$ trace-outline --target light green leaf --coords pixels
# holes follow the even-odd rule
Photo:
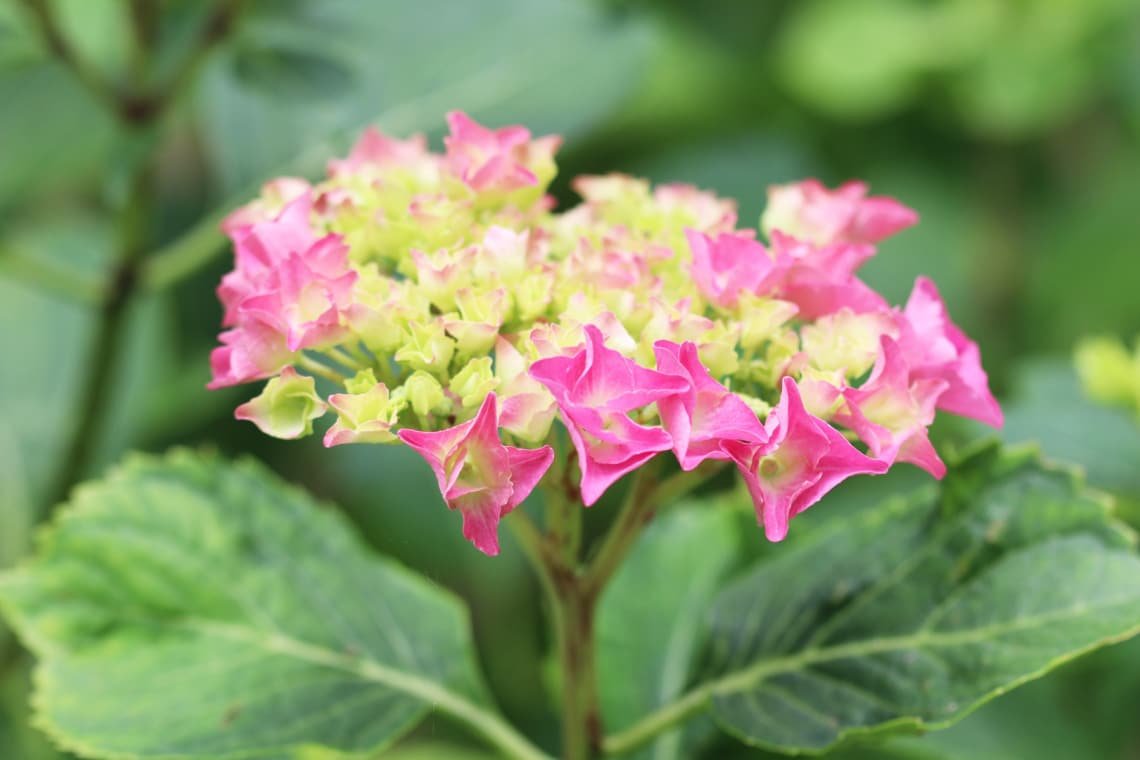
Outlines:
[[[598,610],[597,635],[600,705],[608,731],[626,728],[643,715],[676,698],[684,688],[698,647],[703,617],[719,583],[737,555],[736,514],[708,503],[675,508],[656,520],[639,539],[635,549],[605,591]],[[643,756],[660,759],[681,757],[681,731],[662,736]]]
[[[252,461],[233,466],[186,451],[164,458],[134,457],[104,481],[82,487],[52,528],[41,537],[35,558],[23,568],[0,575],[0,607],[39,659],[35,700],[39,723],[68,748],[89,756],[120,758],[223,758],[300,757],[319,749],[362,757],[390,743],[434,709],[459,717],[513,757],[542,757],[482,704],[487,700],[475,669],[466,611],[457,599],[391,561],[370,556],[336,513],[319,509],[304,493],[282,484]]]
[[[16,0],[0,0],[0,72],[36,61],[42,57],[41,44],[32,28],[24,9],[18,6]]]
[[[845,519],[832,519],[802,540],[784,546],[720,594],[713,607],[703,684],[609,744],[630,747],[640,730],[646,735],[676,718],[707,707],[722,727],[747,743],[786,753],[823,752],[848,737],[946,727],[988,700],[1084,652],[1140,633],[1140,562],[1131,532],[1111,519],[1106,501],[1082,488],[1069,473],[1043,468],[1031,452],[1003,453],[988,446],[952,470],[939,489],[925,489],[914,498],[893,500]]]
[[[470,748],[442,742],[417,742],[396,748],[383,755],[383,760],[496,760],[496,756],[477,751]]]

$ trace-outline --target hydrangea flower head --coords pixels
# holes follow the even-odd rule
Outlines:
[[[813,180],[772,188],[759,229],[740,227],[734,202],[685,184],[658,185],[620,174],[576,178],[572,183],[582,202],[559,212],[548,195],[559,137],[535,137],[522,126],[492,128],[454,111],[442,152],[433,151],[421,135],[399,140],[372,128],[318,182],[286,177],[266,183],[259,197],[228,216],[222,226],[234,245],[235,266],[218,287],[224,329],[211,358],[211,388],[268,380],[262,392],[237,413],[278,437],[300,437],[330,410],[336,418],[324,431],[324,445],[407,444],[427,460],[447,505],[462,514],[464,535],[486,554],[498,552],[497,524],[545,480],[559,436],[568,436],[574,454],[552,470],[575,481],[583,504],[592,505],[623,476],[662,456],[686,470],[715,461],[739,468],[769,539],[783,539],[790,520],[847,477],[910,461],[940,477],[943,469],[925,431],[939,409],[1000,425],[1001,411],[989,390],[976,346],[951,321],[933,284],[921,278],[904,308],[893,308],[857,275],[879,241],[915,223],[918,215],[893,199],[869,195],[861,182],[830,190]]]

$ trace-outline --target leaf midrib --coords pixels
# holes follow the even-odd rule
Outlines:
[[[1076,605],[1040,615],[1024,617],[1013,623],[941,632],[922,630],[904,636],[880,637],[824,648],[811,648],[795,654],[758,661],[749,667],[707,682],[643,718],[642,720],[617,734],[606,737],[604,745],[607,752],[622,754],[633,750],[676,723],[704,708],[713,697],[735,695],[754,687],[770,676],[793,671],[824,662],[922,647],[934,648],[982,642],[990,638],[1126,605],[1136,605],[1140,600],[1134,595],[1109,599],[1094,605]],[[1124,631],[1102,637],[1079,652],[1070,652],[1054,660],[1050,667],[1069,660],[1083,652],[1112,642],[1125,640],[1140,633],[1140,623]],[[1040,672],[1025,675],[1018,683],[1031,679]],[[985,693],[990,696],[998,692],[990,690]]]
[[[162,622],[161,627],[240,642],[261,649],[267,653],[285,656],[348,673],[369,682],[387,686],[424,702],[424,709],[436,709],[462,721],[513,757],[523,760],[551,760],[548,756],[527,741],[499,716],[436,681],[383,665],[367,658],[342,653],[276,632],[268,633],[241,625],[196,618],[185,618],[174,624]]]
[[[1128,605],[1138,605],[1138,598],[1134,593],[1126,596],[1115,597],[1096,604],[1080,604],[1037,615],[1026,616],[1012,621],[971,628],[940,632],[923,629],[910,634],[890,637],[878,637],[826,647],[812,647],[790,655],[760,660],[749,666],[709,682],[705,687],[709,695],[723,695],[745,690],[773,675],[824,662],[910,649],[932,649],[979,643],[1013,633]],[[1140,631],[1140,623],[1135,630]]]

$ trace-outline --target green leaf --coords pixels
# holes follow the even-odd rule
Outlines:
[[[397,136],[418,129],[442,130],[445,112],[459,108],[494,126],[520,122],[536,133],[570,134],[600,119],[621,103],[640,79],[650,40],[645,25],[608,13],[595,4],[563,0],[488,0],[476,4],[437,0],[377,5],[356,0],[325,0],[320,3],[262,3],[242,24],[240,47],[225,51],[204,74],[198,102],[209,148],[227,192],[239,190],[300,157],[293,173],[318,172],[333,152],[343,150],[365,125],[374,122]],[[283,97],[234,74],[233,56],[245,45],[312,50],[314,35],[319,35],[323,60],[334,63],[351,85],[318,98]]]
[[[346,67],[335,60],[317,53],[280,47],[239,48],[233,59],[234,73],[242,83],[253,89],[262,90],[282,98],[330,98],[344,93],[352,83],[352,74]]]
[[[36,61],[42,57],[41,45],[30,25],[29,20],[23,9],[17,6],[15,0],[0,0],[0,72]]]
[[[708,503],[677,507],[656,520],[639,539],[635,548],[605,591],[598,609],[597,636],[600,706],[608,730],[625,729],[643,715],[677,697],[684,689],[699,643],[703,617],[718,585],[737,555],[736,514]],[[653,749],[653,758],[680,757],[682,735],[679,731],[659,737]]]
[[[952,470],[939,489],[927,488],[912,498],[892,500],[847,518],[833,518],[802,539],[781,547],[719,595],[713,607],[703,684],[639,725],[644,735],[705,707],[721,726],[747,743],[786,753],[823,752],[848,737],[946,727],[990,699],[1085,652],[1140,633],[1140,559],[1134,551],[1134,534],[1111,518],[1106,500],[1084,489],[1070,473],[1044,468],[1031,452],[1005,453],[992,446],[979,450]],[[633,746],[637,727],[610,744]]]
[[[413,743],[393,749],[383,755],[384,760],[496,760],[496,756],[452,744],[432,741],[432,742]]]
[[[4,166],[0,176],[0,209],[23,202],[40,192],[62,188],[72,190],[78,184],[97,178],[110,145],[113,132],[113,120],[77,82],[72,74],[56,62],[42,62],[11,69],[0,69],[0,101],[5,105],[0,110],[0,145],[4,146]],[[75,129],[81,123],[84,129]]]
[[[39,660],[35,700],[39,723],[67,748],[99,758],[283,757],[323,749],[354,756],[372,753],[399,737],[434,708],[459,717],[515,757],[542,757],[492,713],[479,706],[487,700],[475,669],[466,610],[456,598],[393,562],[370,556],[336,513],[319,509],[304,493],[283,484],[252,462],[230,465],[184,451],[164,458],[134,457],[105,480],[79,489],[72,504],[41,538],[35,558],[23,568],[0,575],[0,606]]]
[[[748,742],[787,752],[824,750],[844,737],[887,728],[931,728],[950,724],[982,703],[1080,653],[1140,632],[1140,560],[1131,549],[1128,534],[1109,520],[1104,502],[1079,490],[1068,475],[1043,469],[1029,456],[1002,458],[990,448],[947,477],[940,498],[895,501],[841,523],[756,569],[724,591],[713,608],[711,632],[712,712],[723,727]]]

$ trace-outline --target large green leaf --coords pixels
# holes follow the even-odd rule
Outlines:
[[[984,701],[1090,648],[1140,632],[1140,559],[1133,553],[1130,536],[1108,518],[1104,501],[1081,492],[1068,474],[1044,470],[1029,456],[1003,458],[990,448],[948,477],[938,498],[899,500],[841,522],[739,580],[719,597],[711,617],[711,706],[718,722],[743,740],[783,751],[821,751],[845,737],[887,727],[906,728],[935,727],[953,722]]]
[[[39,723],[68,748],[96,757],[187,758],[285,757],[320,747],[347,754],[370,753],[394,740],[434,708],[461,717],[487,736],[509,733],[500,719],[480,706],[486,699],[473,662],[467,615],[459,600],[393,562],[369,555],[337,514],[319,509],[304,493],[282,484],[251,461],[235,466],[183,451],[165,458],[135,457],[102,482],[80,488],[71,505],[42,537],[33,561],[0,577],[0,606],[38,658],[36,703]]]
[[[850,517],[832,519],[777,552],[723,591],[714,604],[703,684],[640,725],[647,735],[673,718],[706,707],[721,726],[746,742],[781,752],[822,752],[846,737],[947,726],[992,698],[1084,652],[1140,633],[1140,560],[1134,550],[1134,535],[1110,517],[1106,500],[1084,490],[1071,474],[1042,467],[1031,452],[1002,454],[993,446],[979,450],[952,471],[939,489],[924,489],[914,498],[893,500]],[[618,743],[630,747],[636,728]]]
[[[701,622],[717,586],[737,555],[736,513],[708,504],[678,507],[655,521],[639,539],[635,549],[605,591],[598,608],[597,637],[600,705],[607,730],[618,730],[633,724],[640,716],[667,703],[682,692],[700,642]],[[680,757],[682,734],[676,731],[659,738],[652,750],[642,755],[659,759]]]

